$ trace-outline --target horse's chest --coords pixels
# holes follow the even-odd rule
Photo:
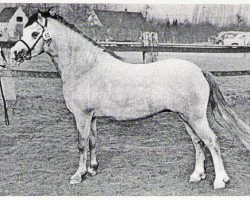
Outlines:
[[[77,84],[72,83],[70,84],[65,84],[63,87],[63,92],[66,104],[70,111],[72,111],[77,108],[79,107],[82,110],[89,110],[91,106],[90,94],[88,90],[89,90],[89,87],[84,87],[84,84]]]

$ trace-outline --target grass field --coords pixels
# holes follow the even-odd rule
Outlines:
[[[199,183],[189,183],[188,179],[194,168],[194,150],[191,140],[187,134],[183,125],[179,118],[173,113],[163,113],[148,119],[129,122],[116,122],[105,119],[98,119],[98,155],[100,166],[98,175],[87,179],[79,185],[69,185],[69,178],[76,171],[78,164],[77,133],[73,116],[67,109],[62,94],[62,83],[60,79],[48,79],[18,78],[16,82],[17,102],[11,106],[10,119],[11,125],[7,128],[4,124],[3,112],[0,113],[1,132],[0,137],[0,195],[250,195],[250,178],[249,153],[235,137],[226,131],[217,130],[226,169],[231,179],[224,190],[213,190],[214,170],[210,154],[206,151],[206,162],[207,178]],[[250,120],[250,77],[246,76],[238,77],[224,77],[216,78],[226,98],[232,107],[245,122]],[[210,70],[238,70],[250,68],[250,56],[243,57],[243,54],[235,55],[183,54],[160,54],[160,58],[177,57],[193,61],[203,69]],[[55,71],[50,62],[46,62],[46,57],[43,56],[23,65],[18,69],[51,71]],[[121,54],[129,62],[141,62],[140,54],[126,54]]]

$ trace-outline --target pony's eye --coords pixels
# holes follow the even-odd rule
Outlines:
[[[36,39],[36,38],[39,34],[39,32],[33,32],[32,34],[32,38]]]

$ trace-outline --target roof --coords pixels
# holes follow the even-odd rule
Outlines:
[[[98,10],[94,10],[102,24],[107,27],[114,25],[120,24],[127,25],[135,24],[135,22],[138,22],[137,25],[141,23],[145,23],[146,21],[142,14],[143,13],[137,12],[119,11]]]
[[[19,8],[20,7],[7,7],[3,9],[0,14],[0,22],[9,22],[9,21],[11,18]],[[22,8],[22,11],[26,14],[24,15],[29,16],[29,12],[26,8]]]
[[[125,10],[126,11],[114,11],[102,10],[94,9],[94,11],[98,18],[102,26],[96,27],[98,29],[93,37],[95,37],[101,40],[105,40],[109,37],[109,40],[123,41],[127,40],[132,41],[138,41],[139,37],[141,36],[141,32],[143,31],[147,24],[146,20],[140,12],[129,12]]]
[[[19,8],[15,7],[7,7],[3,9],[0,14],[0,22],[8,22],[17,10]]]
[[[99,14],[103,13],[101,14],[117,15],[121,15],[125,16],[124,15],[130,16],[134,15],[132,16],[141,16],[143,17],[141,12],[131,12],[124,10],[126,11],[120,11],[104,10],[100,10],[96,9],[94,10],[97,15],[97,13]]]

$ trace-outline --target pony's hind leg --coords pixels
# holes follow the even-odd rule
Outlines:
[[[196,160],[195,164],[195,168],[193,173],[192,173],[190,177],[189,182],[198,182],[202,179],[205,179],[206,175],[205,176],[204,163],[205,159],[204,152],[202,148],[202,141],[194,132],[189,126],[186,122],[185,125],[187,131],[191,138],[195,148],[196,156],[195,160]]]
[[[99,164],[97,160],[96,151],[96,142],[97,132],[96,121],[96,117],[93,117],[91,124],[91,131],[89,139],[90,158],[90,166],[88,168],[88,174],[92,176],[96,175],[97,173],[97,171]]]
[[[87,173],[87,158],[88,152],[89,136],[91,129],[91,123],[93,115],[92,111],[88,113],[82,112],[78,109],[74,112],[73,113],[75,117],[78,130],[79,131],[78,146],[80,156],[79,161],[79,165],[77,170],[75,174],[71,177],[70,182],[72,184],[80,183]]]
[[[216,135],[214,133],[210,127],[208,123],[206,115],[204,115],[201,117],[192,118],[196,120],[189,120],[189,123],[199,138],[201,138],[208,148],[212,156],[213,161],[215,170],[215,174],[214,189],[224,188],[225,186],[225,181],[226,183],[229,179],[229,178],[224,168],[223,162],[221,156],[220,150]]]

